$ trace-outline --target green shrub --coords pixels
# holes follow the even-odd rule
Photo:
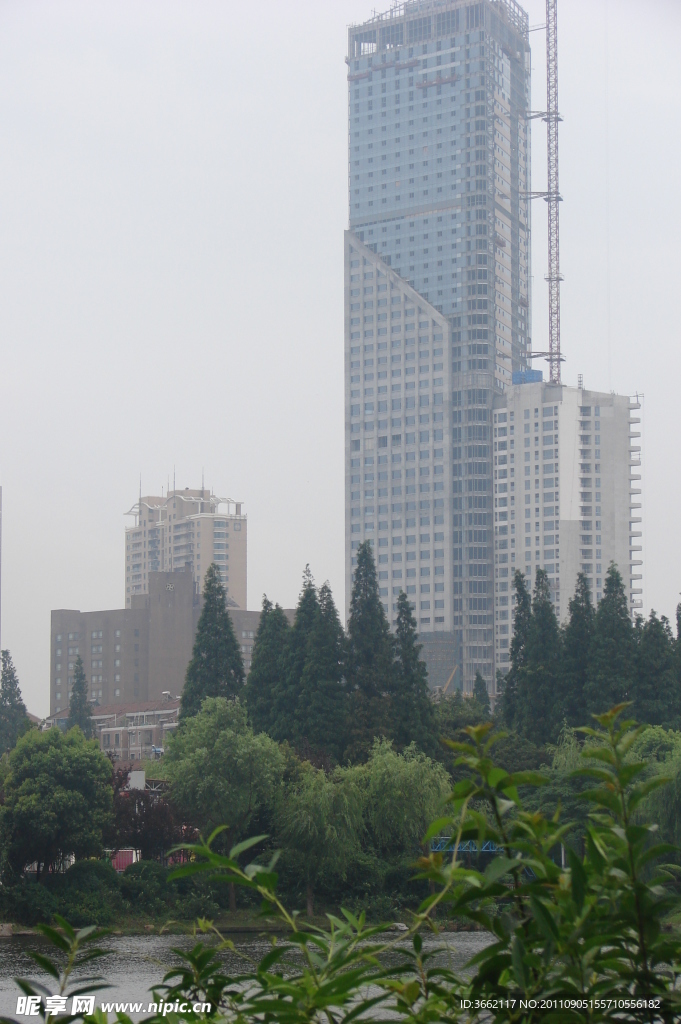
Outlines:
[[[29,926],[33,926],[40,922],[52,922],[55,913],[60,910],[60,902],[47,887],[30,878],[22,877],[13,883],[0,887],[0,915],[6,920]]]
[[[141,907],[150,901],[154,901],[167,896],[168,892],[167,878],[168,872],[166,868],[154,861],[141,860],[128,866],[120,877],[121,890],[125,898]]]
[[[109,862],[92,859],[76,861],[63,875],[57,874],[47,876],[44,883],[53,893],[57,902],[57,912],[65,916],[77,926],[112,924],[121,911],[121,892],[117,874]]]
[[[133,914],[148,914],[154,916],[166,913],[173,903],[177,895],[177,886],[168,886],[168,870],[156,861],[143,860],[130,865],[121,876],[120,885],[122,894],[129,903]]]
[[[66,888],[78,890],[82,892],[98,892],[102,889],[119,890],[119,879],[117,873],[108,861],[88,859],[75,862],[63,875],[63,883]],[[51,876],[57,878],[60,876]]]

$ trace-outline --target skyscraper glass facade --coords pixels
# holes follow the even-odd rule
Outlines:
[[[470,691],[477,670],[494,689],[494,592],[504,581],[495,578],[494,517],[498,493],[491,432],[492,403],[511,384],[512,372],[527,369],[530,344],[529,100],[530,56],[527,14],[512,0],[463,4],[460,0],[413,0],[348,30],[349,224],[345,245],[346,591],[349,599],[354,553],[362,540],[373,540],[382,599],[391,620],[400,588],[411,597],[421,632],[449,634],[458,642],[460,663],[455,685]]]

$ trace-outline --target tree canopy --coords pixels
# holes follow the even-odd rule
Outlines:
[[[227,825],[226,843],[233,844],[245,835],[254,816],[263,805],[272,803],[281,784],[284,762],[279,746],[268,736],[262,733],[256,735],[248,723],[246,709],[239,701],[218,697],[205,700],[199,713],[187,721],[171,740],[164,761],[164,768],[169,782],[172,802],[187,822],[200,829],[205,836],[220,825]]]
[[[226,605],[226,595],[217,566],[213,563],[208,569],[204,578],[203,605],[197,628],[192,657],[187,669],[180,710],[180,720],[184,721],[198,713],[205,698],[232,697],[240,693],[244,684],[244,672],[241,652]]]
[[[625,700],[630,696],[635,665],[635,643],[632,622],[627,605],[626,595],[621,574],[612,563],[606,573],[603,595],[596,611],[592,640],[590,646],[584,690],[587,712],[598,713]]]
[[[603,597],[595,610],[591,602],[591,589],[587,577],[580,572],[564,626],[558,626],[545,573],[538,569],[532,600],[521,572],[514,575],[514,633],[511,645],[511,665],[506,677],[497,678],[501,695],[499,709],[506,724],[538,747],[557,742],[565,725],[573,729],[586,723],[591,715],[627,700],[633,704],[633,712],[641,722],[681,727],[681,614],[677,614],[677,638],[673,634],[668,620],[652,611],[646,621],[639,616],[632,622],[622,576],[613,564],[606,573]]]
[[[13,749],[19,737],[25,733],[30,727],[30,723],[22,697],[15,668],[9,650],[3,650],[0,655],[2,664],[0,687],[0,755]]]
[[[437,750],[432,704],[414,618],[407,596],[402,592],[398,598],[395,634],[391,633],[379,594],[371,545],[365,544],[358,551],[348,632],[344,633],[328,581],[317,589],[307,566],[292,628],[282,610],[265,597],[249,675],[244,694],[252,726],[279,741],[289,741],[302,757],[329,770],[336,764],[366,760],[376,736],[389,736],[400,750],[413,742],[429,754]]]
[[[343,630],[328,581],[317,590],[310,570],[307,566],[292,628],[283,611],[264,596],[260,624],[255,640],[252,663],[245,691],[245,698],[251,723],[255,729],[266,731],[274,740],[291,742],[302,755],[321,763],[337,762],[342,758],[345,744],[347,704],[343,671],[345,642]]]
[[[428,687],[426,666],[419,656],[423,646],[418,643],[417,626],[407,594],[401,590],[397,603],[397,616],[394,639],[394,652],[393,677],[391,689],[392,701],[392,721],[391,736],[397,748],[402,749],[415,742],[422,751],[432,754],[436,748],[434,740],[434,715]]]
[[[101,852],[103,837],[112,820],[111,765],[96,741],[86,739],[77,726],[64,734],[57,727],[43,732],[31,730],[22,737],[9,755],[7,772],[4,782],[4,805],[0,810],[0,826],[7,865],[18,873],[29,863],[37,862],[39,876],[42,869],[60,866],[69,854],[78,858],[96,856]]]
[[[312,918],[314,911],[314,896],[318,881],[322,879],[327,887],[345,878],[349,865],[360,857],[362,832],[362,803],[360,794],[345,773],[337,771],[330,775],[306,762],[295,780],[288,786],[284,797],[278,805],[276,819],[278,836],[293,870],[302,875],[305,888],[307,916]]]
[[[266,732],[273,736],[278,724],[278,707],[282,697],[281,690],[284,673],[284,659],[290,631],[289,622],[282,608],[278,604],[273,605],[264,594],[258,629],[255,638],[250,669],[244,693],[250,720],[255,732]]]
[[[557,685],[559,661],[559,627],[551,600],[547,574],[538,568],[529,621],[527,625],[521,660],[516,669],[517,704],[516,713],[518,731],[536,744],[557,739],[560,723],[556,713]]]
[[[327,754],[337,763],[343,757],[347,727],[347,694],[344,678],[344,634],[328,581],[319,590],[306,640],[305,658],[300,676],[294,720],[293,736],[298,748],[322,760]],[[296,632],[297,622],[292,632],[292,640]]]
[[[489,718],[491,714],[491,708],[488,689],[485,681],[479,671],[475,675],[473,691],[473,696],[480,706],[484,717]]]
[[[67,721],[67,730],[77,726],[86,738],[90,739],[93,734],[93,728],[90,703],[88,692],[88,684],[82,660],[79,654],[75,661],[73,682],[69,702],[69,713]]]
[[[348,756],[353,760],[367,758],[375,737],[388,735],[391,716],[393,644],[388,621],[380,598],[375,563],[370,542],[365,542],[359,546],[354,574],[348,628],[346,673],[349,689],[349,719]]]
[[[563,630],[560,677],[561,683],[561,693],[559,699],[561,716],[572,727],[578,727],[584,723],[585,705],[585,691],[590,650],[594,631],[595,612],[591,599],[591,592],[586,574],[579,572],[575,593],[569,602],[569,618]]]
[[[629,695],[633,703],[633,713],[638,720],[652,724],[679,728],[681,713],[681,689],[678,672],[674,640],[668,620],[664,616],[659,619],[653,609],[647,621],[637,621],[635,633],[636,646],[635,673]]]

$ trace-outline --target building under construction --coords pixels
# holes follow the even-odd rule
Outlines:
[[[392,621],[401,588],[412,598],[421,634],[449,633],[460,654],[457,686],[470,690],[478,670],[491,688],[494,678],[494,573],[492,411],[494,396],[511,386],[514,372],[527,370],[530,347],[530,57],[528,16],[514,0],[470,4],[455,0],[413,0],[349,29],[347,58],[349,143],[349,220],[345,257],[346,595],[349,602],[354,554],[362,540],[374,540],[382,601]]]

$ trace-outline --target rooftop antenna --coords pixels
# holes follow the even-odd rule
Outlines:
[[[175,467],[174,465],[173,484],[173,491],[177,490],[176,489],[176,482],[175,471]]]
[[[205,476],[205,467],[203,467],[202,470],[202,491],[204,490],[205,482],[204,484]]]
[[[139,492],[138,514],[139,520],[138,525],[141,524],[142,518],[142,484],[141,473],[140,471]]]

